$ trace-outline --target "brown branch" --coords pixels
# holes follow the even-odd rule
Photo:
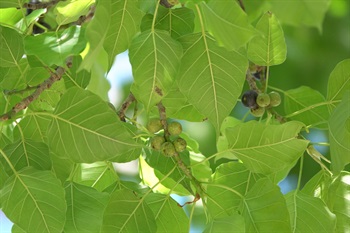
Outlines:
[[[28,107],[30,103],[31,103],[39,97],[42,92],[50,88],[55,82],[60,80],[66,69],[62,67],[58,67],[55,72],[52,73],[51,76],[38,86],[32,94],[23,99],[14,106],[11,110],[4,114],[0,116],[0,122],[8,120],[12,118],[20,111]],[[69,57],[66,62],[67,67],[70,68],[72,65],[72,59],[73,58]]]
[[[260,91],[256,84],[256,82],[254,78],[251,74],[248,68],[246,75],[246,80],[250,88],[250,90],[254,90],[258,93],[260,93]]]
[[[126,121],[125,118],[126,114],[125,116],[127,110],[132,103],[133,102],[136,100],[133,94],[130,91],[130,93],[126,99],[123,103],[120,109],[117,114],[118,114],[118,115],[120,119],[120,120],[125,122]]]
[[[167,118],[166,115],[166,110],[163,104],[161,103],[163,102],[159,102],[157,105],[159,113],[159,117],[161,122],[163,126],[164,132],[164,136],[167,142],[168,140],[169,142],[169,139],[170,135],[168,131],[168,127],[166,119]]]
[[[160,0],[159,3],[161,5],[167,8],[170,8],[174,5],[170,4],[167,0]]]
[[[24,3],[22,7],[28,9],[32,10],[43,9],[51,7],[55,5],[59,2],[62,1],[66,1],[64,0],[53,0],[49,2],[45,2],[29,3]]]

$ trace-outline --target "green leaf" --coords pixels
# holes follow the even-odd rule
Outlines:
[[[0,67],[12,67],[19,66],[19,61],[22,57],[24,52],[23,39],[22,35],[20,34],[16,31],[12,29],[5,27],[0,26]]]
[[[25,33],[27,29],[29,29],[34,22],[42,15],[48,11],[45,9],[39,9],[32,11],[30,14],[23,17],[23,13],[21,18],[22,19],[18,21],[15,26],[22,32]],[[31,29],[32,31],[32,28]]]
[[[98,191],[102,191],[113,183],[119,180],[118,176],[114,170],[113,165],[110,163],[106,162],[102,161],[104,162],[97,162],[90,164],[85,164],[87,163],[80,164],[79,169],[75,169],[75,174],[73,178],[73,181],[87,186],[90,186],[98,190]]]
[[[73,171],[75,163],[71,160],[68,158],[57,155],[51,151],[50,150],[50,155],[52,163],[52,171],[55,175],[61,182],[62,184],[65,183],[70,176]]]
[[[2,150],[7,156],[12,165],[17,172],[23,168],[31,166],[39,170],[51,170],[51,161],[49,155],[49,148],[45,143],[41,142],[37,142],[30,139],[23,138],[22,140],[19,140],[14,143],[8,145]],[[5,170],[9,176],[13,175],[13,170],[11,170],[10,166],[6,166],[7,162],[0,156],[0,162],[4,164]]]
[[[232,233],[244,233],[245,231],[245,223],[244,218],[240,215],[236,213],[228,217],[220,218],[215,219],[209,222],[206,226],[204,233],[225,233],[223,232]]]
[[[92,233],[99,232],[102,225],[103,213],[108,202],[109,196],[107,193],[103,193],[99,192],[92,188],[72,182],[65,184],[66,199],[67,203],[67,208],[66,223],[64,228],[64,232],[68,233],[75,232],[82,232],[86,233],[90,232]]]
[[[350,123],[349,125],[350,117],[350,105],[349,107],[350,99],[350,93],[348,90],[344,96],[341,103],[335,108],[330,117],[329,122],[329,131],[330,151],[332,162],[331,167],[335,174],[339,174],[340,171],[343,170],[344,166],[350,163],[350,142],[349,144],[350,138]]]
[[[64,66],[66,58],[71,55],[78,55],[85,48],[86,42],[84,36],[84,31],[80,27],[76,26],[72,26],[62,31],[54,32],[49,32],[34,36],[27,36],[24,41],[26,55],[34,55],[38,58],[45,64],[49,66],[53,65]]]
[[[102,55],[101,53],[105,52],[103,47],[104,41],[107,35],[110,23],[111,17],[110,18],[111,12],[111,0],[105,0],[101,1],[98,1],[94,15],[93,19],[88,25],[86,29],[85,36],[87,39],[89,48],[88,52],[84,58],[78,70],[79,72],[83,69],[90,71],[96,61],[97,57]],[[105,73],[108,70],[104,70]]]
[[[291,232],[290,219],[288,212],[287,206],[284,198],[277,185],[272,184],[270,180],[265,178],[259,180],[245,196],[240,205],[240,211],[245,220],[246,228],[246,232],[275,232],[277,228],[279,232]]]
[[[287,49],[285,40],[283,30],[278,20],[274,14],[270,12],[266,12],[260,19],[256,25],[256,29],[261,33],[260,36],[254,37],[249,43],[247,52],[249,60],[258,65],[264,66],[268,66],[277,65],[282,63],[286,60]]]
[[[5,90],[20,90],[26,88],[25,82],[26,76],[30,73],[29,71],[31,70],[26,59],[21,59],[17,64],[16,66],[12,67],[1,67],[0,65],[0,81],[1,87],[0,89]]]
[[[114,59],[116,55],[128,49],[134,36],[139,30],[140,21],[143,14],[138,8],[138,2],[133,0],[113,0],[111,4],[110,26],[109,26],[104,43],[103,45],[108,54],[109,66],[110,68],[113,63]]]
[[[241,92],[245,78],[246,71],[248,67],[248,62],[246,58],[234,51],[228,51],[225,49],[217,46],[215,40],[206,34],[201,34],[197,33],[181,37],[181,41],[184,48],[184,52],[178,76],[179,78],[179,86],[180,90],[188,99],[188,100],[200,113],[209,118],[209,120],[214,126],[218,136],[221,124],[225,117],[229,115],[235,104]]]
[[[24,2],[26,2],[26,0],[1,0],[0,3],[0,8],[19,8],[23,6]]]
[[[186,214],[183,208],[179,207],[176,201],[175,201],[168,195],[164,195],[155,193],[146,196],[145,200],[149,207],[152,211],[155,217],[157,225],[157,232],[187,232],[189,228],[189,219]]]
[[[158,29],[168,31],[173,38],[176,39],[184,35],[192,33],[194,29],[194,18],[195,16],[192,10],[185,7],[177,8],[173,9],[160,6],[158,11],[155,24],[155,28]],[[151,29],[153,19],[154,15],[148,14],[143,17],[141,24],[141,30],[144,31]]]
[[[64,195],[64,190],[59,180],[55,178],[50,171],[39,171],[29,167],[23,169],[8,179],[0,193],[0,198],[2,201],[2,210],[11,221],[27,232],[45,233],[50,232],[62,232],[64,226],[66,210],[66,205]]]
[[[305,193],[307,195],[316,197],[321,199],[325,202],[328,198],[328,194],[330,183],[332,182],[329,172],[328,174],[325,170],[321,170],[310,179],[309,180],[304,186],[301,192]]]
[[[65,84],[66,88],[68,89],[72,87],[80,87],[84,89],[88,86],[89,82],[90,82],[91,74],[85,70],[78,71],[79,68],[82,61],[82,60],[81,56],[74,56],[72,62],[72,66],[68,71],[64,73],[63,77]]]
[[[337,218],[336,225],[336,233],[346,232],[350,232],[350,198],[349,200],[350,192],[350,172],[342,171],[335,181],[332,184],[332,185],[328,191],[330,192],[330,207],[331,211],[335,214]]]
[[[248,191],[256,182],[259,178],[258,176],[251,173],[243,164],[235,162],[229,162],[223,164],[216,168],[216,170],[210,183],[208,183],[207,190],[207,207],[211,215],[214,219],[219,218],[226,217],[232,215],[237,208],[240,202],[243,197]]]
[[[48,133],[49,144],[51,149],[58,154],[70,158],[76,162],[80,162],[91,163],[97,161],[102,161],[107,160],[119,162],[123,162],[130,161],[137,158],[140,152],[141,146],[132,139],[131,135],[108,104],[98,97],[90,92],[75,88],[70,88],[62,97],[52,117],[52,121],[49,128]]]
[[[190,155],[191,171],[193,176],[200,182],[208,182],[210,178],[212,173],[212,169],[210,168],[210,164],[208,160],[206,160],[206,157],[200,153],[196,153],[192,151],[190,151]]]
[[[291,224],[293,232],[311,232],[309,233],[318,232],[334,232],[336,221],[336,216],[329,210],[321,199],[309,196],[301,192],[294,191],[289,193],[285,196],[288,208],[290,215]]]
[[[54,8],[54,12],[56,16],[56,21],[58,25],[68,24],[72,22],[74,22],[78,20],[80,16],[85,15],[89,12],[89,9],[91,5],[96,1],[93,0],[69,0],[67,1],[58,2]]]
[[[340,101],[343,97],[344,93],[348,90],[350,90],[350,59],[346,59],[338,63],[331,73],[328,82],[327,97],[326,99],[330,101],[335,101],[333,102]],[[336,105],[337,104],[334,104],[329,107],[330,111],[333,110]]]
[[[145,198],[140,199],[131,191],[123,189],[125,190],[119,190],[115,192],[111,195],[110,200],[104,213],[103,222],[102,233],[119,232],[140,232],[144,233],[148,232],[152,233],[157,231],[157,227],[154,215],[152,211],[145,201]]]
[[[203,1],[200,5],[201,7],[202,13],[199,12],[199,8],[196,6],[199,15],[204,18],[206,24],[206,28],[215,38],[220,45],[222,45],[228,49],[231,50],[237,49],[243,46],[251,39],[256,35],[254,28],[249,24],[247,15],[235,1],[231,0],[232,1],[210,1],[207,3]]]
[[[315,2],[310,0],[297,0],[293,1],[274,1],[270,2],[273,11],[283,24],[288,24],[294,26],[303,26],[316,27],[320,31],[322,31],[322,25],[325,14],[327,11],[331,1],[329,0],[319,0],[316,5]]]
[[[14,130],[14,138],[18,138],[22,137],[22,133],[24,138],[29,138],[36,141],[46,142],[47,137],[46,136],[46,132],[48,128],[51,118],[48,117],[44,115],[40,115],[30,114],[33,112],[27,111],[28,115],[27,115],[23,118],[21,120]]]
[[[226,135],[229,145],[229,152],[231,152],[234,157],[240,159],[248,169],[253,172],[260,173],[267,175],[280,171],[287,167],[291,167],[299,158],[304,152],[309,142],[307,140],[297,139],[297,136],[301,129],[304,125],[300,122],[293,121],[280,125],[268,125],[254,121],[251,121],[246,123],[242,123],[232,128],[228,128],[226,131]],[[223,155],[228,158],[229,158],[226,153]],[[221,158],[220,154],[217,159]]]
[[[306,125],[312,125],[318,128],[327,128],[326,122],[328,121],[329,115],[328,109],[326,104],[322,105],[320,105],[326,101],[325,100],[324,96],[319,92],[306,86],[301,86],[297,88],[289,90],[284,93],[284,107],[286,115],[291,119],[303,122]],[[319,106],[313,107],[309,106],[320,104]]]
[[[18,23],[23,17],[23,12],[25,12],[25,10],[23,8],[22,11],[15,8],[6,8],[4,9],[0,9],[0,24],[7,27],[12,27]],[[1,5],[3,1],[0,1],[0,7]]]
[[[148,111],[166,95],[170,89],[173,83],[174,77],[178,67],[182,53],[182,49],[181,44],[174,40],[167,32],[158,30],[152,30],[143,32],[133,40],[129,50],[129,56],[134,78],[134,82],[131,89],[137,100],[144,104],[146,111]]]

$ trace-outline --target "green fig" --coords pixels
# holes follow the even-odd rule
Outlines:
[[[180,137],[176,139],[176,141],[175,139],[173,143],[176,151],[179,152],[184,152],[182,151],[186,150],[187,143],[185,139],[184,141],[184,139]]]
[[[168,124],[168,130],[169,134],[173,136],[177,136],[177,135],[181,134],[182,130],[182,125],[178,122],[175,121]]]
[[[173,156],[174,154],[175,156],[176,151],[174,146],[173,143],[169,142],[164,142],[161,147],[161,150],[164,155],[164,156],[169,157]]]
[[[163,128],[163,126],[159,118],[152,118],[148,121],[147,128],[150,133],[155,133],[159,131]]]
[[[163,136],[157,135],[151,139],[151,147],[154,149],[159,151],[160,150],[162,145],[165,142],[165,138]]]
[[[270,101],[270,105],[273,107],[279,106],[281,102],[281,97],[279,93],[277,92],[272,91],[272,92],[269,93]]]
[[[259,106],[265,108],[263,107],[268,107],[266,106],[270,105],[270,96],[268,94],[264,93],[260,93],[257,97],[256,101]]]
[[[250,110],[252,115],[256,117],[260,117],[263,116],[264,112],[265,112],[265,108],[261,107],[257,107],[259,108],[253,109]]]

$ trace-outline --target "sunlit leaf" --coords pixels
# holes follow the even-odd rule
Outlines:
[[[348,90],[344,96],[341,103],[335,108],[330,117],[329,122],[329,130],[330,150],[332,161],[331,167],[334,173],[338,174],[344,167],[346,165],[350,163],[350,123],[349,125],[350,119],[350,105],[349,107],[350,99],[350,93]]]
[[[134,78],[134,82],[131,89],[137,100],[144,104],[146,110],[148,111],[164,97],[170,89],[173,83],[174,77],[178,67],[182,53],[182,49],[181,44],[174,40],[167,32],[158,30],[152,30],[143,32],[133,40],[129,50],[129,56]]]
[[[66,1],[62,1],[58,2],[54,9],[54,10],[56,17],[56,21],[58,25],[69,24],[69,23],[77,21],[81,15],[85,15],[89,12],[89,7],[96,1],[92,0],[78,0],[80,1],[74,0],[70,0]]]
[[[82,61],[82,58],[79,56],[74,56],[72,62],[72,67],[68,70],[67,70],[63,76],[64,82],[67,89],[73,87],[79,87],[83,88],[83,89],[87,87],[90,81],[91,75],[91,73],[90,73],[85,70],[78,71],[79,68]]]
[[[231,233],[244,233],[245,231],[245,223],[244,219],[241,215],[237,214],[230,215],[232,216],[221,218],[217,218],[208,223],[204,231],[204,233],[226,233],[224,232]]]
[[[23,6],[24,2],[26,2],[26,0],[1,0],[0,3],[0,8],[19,8]]]
[[[72,182],[65,184],[65,188],[67,205],[67,210],[66,223],[64,228],[64,232],[70,233],[77,232],[77,233],[81,232],[92,233],[99,232],[102,225],[102,221],[103,213],[108,201],[109,197],[108,193],[103,193],[99,192],[92,188]]]
[[[254,121],[240,124],[232,128],[228,128],[226,131],[226,135],[229,145],[228,151],[232,153],[233,157],[242,160],[246,167],[253,172],[260,173],[267,175],[277,172],[293,165],[306,149],[309,142],[306,140],[298,139],[297,136],[303,126],[301,122],[292,121],[281,125],[268,125]],[[219,153],[216,159],[218,159],[224,156],[231,159],[226,153],[222,155]]]
[[[20,65],[18,63],[24,53],[23,38],[18,32],[13,29],[12,29],[5,27],[0,26],[0,67],[12,67]]]
[[[34,115],[29,114],[32,112],[28,111],[27,110],[28,115],[22,119],[19,123],[18,127],[17,125],[14,131],[14,137],[16,138],[20,138],[23,133],[24,138],[29,138],[36,141],[40,141],[45,142],[46,140],[46,134],[51,118],[48,117],[43,115],[38,115],[32,114]],[[20,132],[19,126],[22,130]]]
[[[48,131],[48,136],[50,148],[55,152],[71,159],[76,162],[85,162],[89,163],[97,161],[109,160],[121,162],[125,162],[135,159],[139,156],[139,151],[134,150],[142,148],[132,139],[130,134],[123,125],[115,113],[108,105],[108,104],[95,95],[90,92],[75,88],[71,88],[63,95],[52,117],[52,121]]]
[[[255,37],[249,42],[248,49],[247,53],[249,60],[258,65],[265,66],[269,66],[281,64],[285,61],[286,57],[287,50],[283,30],[278,20],[274,14],[270,12],[267,12],[261,17],[256,26],[256,29],[260,32],[259,36]]]
[[[104,47],[108,54],[109,65],[107,66],[110,67],[113,63],[114,59],[116,55],[128,49],[130,45],[134,35],[139,31],[139,27],[142,15],[144,14],[140,11],[137,6],[138,2],[133,0],[113,0],[111,3],[111,8],[110,23],[104,43]]]
[[[45,233],[50,232],[62,232],[64,226],[66,211],[66,205],[64,195],[64,190],[59,180],[55,178],[53,174],[49,171],[40,171],[33,169],[35,168],[28,167],[16,173],[9,179],[8,179],[0,193],[0,198],[2,201],[2,210],[11,221],[27,232]]]
[[[84,36],[84,31],[80,27],[76,26],[72,26],[64,30],[56,32],[49,32],[35,36],[27,36],[24,41],[25,47],[25,51],[27,55],[34,55],[38,58],[45,64],[49,66],[54,65],[64,66],[66,58],[70,55],[77,55],[85,48],[86,42]]]
[[[222,47],[218,47],[214,39],[206,34],[201,34],[197,33],[181,37],[181,41],[184,48],[184,53],[179,72],[179,86],[180,90],[188,99],[188,100],[200,113],[209,118],[209,120],[214,126],[218,135],[220,126],[225,117],[229,115],[237,100],[241,92],[245,78],[248,63],[246,58],[234,51],[228,51]]]
[[[291,232],[290,219],[286,203],[284,198],[277,185],[272,184],[268,179],[260,179],[245,196],[241,202],[239,210],[242,216],[244,217],[246,226],[246,232],[275,232],[277,228],[279,232]]]
[[[200,5],[202,12],[203,13],[199,13],[204,20],[206,24],[206,29],[214,36],[218,43],[230,50],[239,48],[246,44],[250,39],[256,35],[254,28],[249,24],[247,15],[241,8],[238,3],[233,0],[228,1],[210,1],[207,3],[203,1]]]
[[[103,217],[103,222],[102,233],[117,232],[140,232],[144,233],[148,232],[151,233],[156,232],[157,228],[155,217],[152,211],[143,198],[139,198],[131,191],[123,189],[114,192],[111,196]]]
[[[287,194],[285,198],[287,203],[288,209],[290,216],[291,224],[293,232],[311,232],[309,233],[318,232],[334,232],[336,222],[336,218],[334,214],[329,210],[321,199],[309,196],[301,192],[294,191]]]

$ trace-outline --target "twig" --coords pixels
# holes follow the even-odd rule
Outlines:
[[[133,94],[130,91],[130,93],[126,99],[123,103],[119,111],[118,110],[118,115],[120,119],[120,120],[125,122],[126,121],[125,118],[126,115],[125,114],[127,110],[133,101],[134,102],[136,100]]]
[[[53,0],[49,2],[45,2],[29,3],[24,3],[22,7],[28,9],[32,10],[43,9],[51,7],[55,5],[59,2],[62,1],[66,1],[64,0]]]
[[[163,104],[161,103],[163,102],[159,102],[157,105],[159,113],[159,117],[161,122],[163,126],[164,132],[164,136],[167,142],[168,140],[169,142],[169,139],[170,135],[168,131],[168,127],[166,119],[167,118],[166,115],[166,110]]]
[[[30,103],[31,103],[39,97],[41,93],[47,89],[49,89],[55,82],[60,80],[66,69],[62,67],[58,67],[55,72],[51,73],[51,76],[38,86],[32,94],[23,99],[18,103],[8,112],[0,116],[0,121],[5,121],[10,119],[15,116],[18,112],[28,107]],[[66,64],[69,69],[72,65],[72,57],[68,57],[66,63]]]
[[[246,75],[246,80],[250,88],[250,90],[255,90],[258,94],[260,91],[258,87],[257,88],[256,82],[254,78],[251,74],[248,68]]]

